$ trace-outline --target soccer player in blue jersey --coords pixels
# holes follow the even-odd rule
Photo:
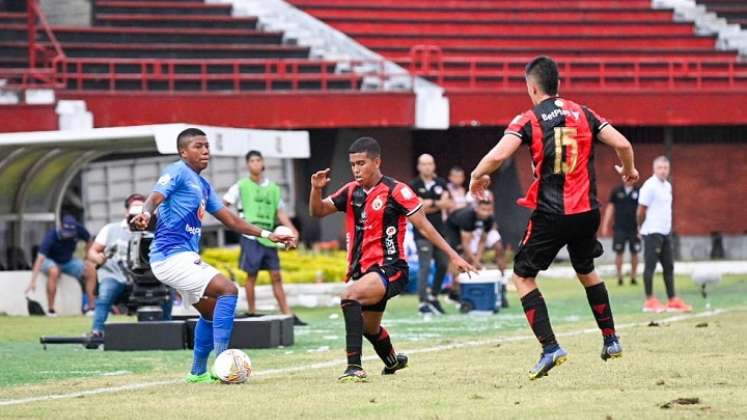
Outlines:
[[[217,380],[208,372],[207,363],[210,352],[214,350],[216,356],[227,349],[231,336],[238,291],[236,285],[211,266],[202,261],[198,252],[203,218],[208,211],[229,228],[241,234],[266,238],[274,242],[281,242],[291,247],[295,246],[295,237],[288,235],[278,235],[248,223],[224,207],[210,183],[199,174],[208,166],[210,157],[209,144],[206,134],[197,128],[188,128],[177,135],[177,146],[181,160],[168,166],[145,201],[142,213],[133,218],[132,223],[135,228],[143,230],[148,227],[157,208],[155,235],[150,252],[151,270],[159,281],[176,289],[185,301],[194,306],[201,314],[195,329],[193,366],[186,380],[191,383],[212,382]]]

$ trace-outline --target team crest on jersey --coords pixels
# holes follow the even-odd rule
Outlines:
[[[157,183],[162,186],[166,186],[171,180],[172,179],[170,175],[168,174],[164,174],[158,179]]]
[[[408,187],[404,187],[401,189],[401,193],[404,199],[408,200],[412,198],[414,195],[413,191]]]
[[[380,210],[383,206],[383,200],[380,198],[382,197],[376,197],[372,203],[372,209],[376,211]]]
[[[564,103],[562,100],[558,99],[556,100],[555,100],[554,104],[559,107],[563,107]]]
[[[436,185],[434,188],[434,190],[435,194],[439,195],[443,193],[443,189],[440,185]]]
[[[638,198],[638,193],[639,192],[635,191],[631,194],[631,198],[635,200],[639,199]]]
[[[202,221],[205,215],[206,204],[204,199],[203,198],[200,202],[200,204],[198,210],[198,218]]]
[[[386,235],[390,237],[395,235],[397,232],[397,231],[396,227],[392,226],[388,226],[390,227],[387,227],[386,232],[385,230]]]

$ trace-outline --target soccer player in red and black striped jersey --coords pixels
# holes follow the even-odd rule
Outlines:
[[[530,372],[530,379],[536,379],[546,375],[549,370],[567,360],[567,354],[558,344],[552,330],[546,305],[535,280],[539,271],[547,269],[560,249],[567,245],[572,265],[580,281],[586,289],[587,298],[604,340],[601,358],[605,360],[623,355],[616,333],[606,287],[594,269],[594,258],[601,256],[604,250],[595,236],[600,222],[599,204],[596,195],[594,164],[594,148],[597,140],[614,148],[623,165],[615,167],[625,180],[636,181],[639,175],[635,168],[633,150],[629,141],[605,120],[588,108],[558,96],[559,75],[556,63],[550,58],[542,56],[534,59],[526,67],[527,89],[535,108],[515,117],[509,125],[499,143],[483,158],[471,175],[470,191],[477,197],[481,197],[489,183],[491,174],[524,143],[529,147],[533,163],[534,179],[525,198],[518,200],[518,204],[533,210],[526,232],[515,257],[513,280],[519,294],[528,321],[543,349],[539,362]]]
[[[341,305],[345,321],[348,366],[339,381],[365,381],[367,376],[361,365],[362,336],[368,339],[386,366],[381,374],[391,374],[407,366],[407,357],[394,351],[387,331],[380,325],[387,301],[403,291],[408,279],[408,268],[403,244],[407,219],[430,241],[449,256],[453,264],[462,272],[472,272],[477,271],[456,253],[426,219],[420,199],[409,186],[380,173],[381,151],[378,141],[369,137],[363,137],[356,140],[348,150],[350,163],[355,180],[345,185],[326,199],[322,200],[322,191],[329,181],[329,169],[317,172],[312,176],[309,209],[312,216],[321,218],[339,211],[346,213],[346,234],[349,269],[347,276],[347,286],[341,297]]]

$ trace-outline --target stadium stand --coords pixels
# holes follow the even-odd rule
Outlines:
[[[107,91],[236,91],[281,90],[348,90],[360,88],[361,77],[351,72],[340,74],[334,61],[309,60],[309,48],[285,43],[281,32],[259,31],[256,17],[233,17],[231,4],[208,4],[200,0],[152,0],[144,1],[122,0],[93,0],[93,27],[51,26],[49,31],[38,31],[39,46],[45,50],[57,49],[64,58],[58,58],[54,63],[58,83],[66,90]],[[28,66],[28,30],[25,13],[1,13],[0,18],[0,67],[5,75],[21,74]],[[24,82],[18,77],[9,81]]]
[[[736,51],[716,50],[716,37],[695,35],[691,23],[673,21],[672,10],[654,10],[649,0],[580,0],[548,4],[538,0],[473,0],[433,2],[421,0],[291,0],[293,4],[352,37],[357,41],[419,75],[441,84],[450,91],[461,90],[523,88],[523,66],[529,58],[540,53],[551,55],[560,62],[565,87],[648,89],[747,87],[747,64],[738,62]]]
[[[730,23],[739,25],[743,30],[747,29],[747,2],[740,0],[696,0],[696,3],[705,6],[708,11],[716,14],[721,17],[725,18]]]

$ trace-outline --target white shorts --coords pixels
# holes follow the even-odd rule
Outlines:
[[[191,252],[181,252],[170,256],[163,260],[151,263],[151,267],[152,271],[156,278],[163,283],[177,290],[185,303],[192,305],[200,301],[209,283],[216,275],[221,274],[218,270],[203,261],[198,253]]]
[[[485,245],[485,249],[490,249],[494,247],[496,243],[501,242],[501,237],[499,233],[496,229],[493,229],[488,232]],[[478,229],[474,231],[472,240],[470,244],[472,253],[475,254],[477,253],[480,239],[482,231]]]

